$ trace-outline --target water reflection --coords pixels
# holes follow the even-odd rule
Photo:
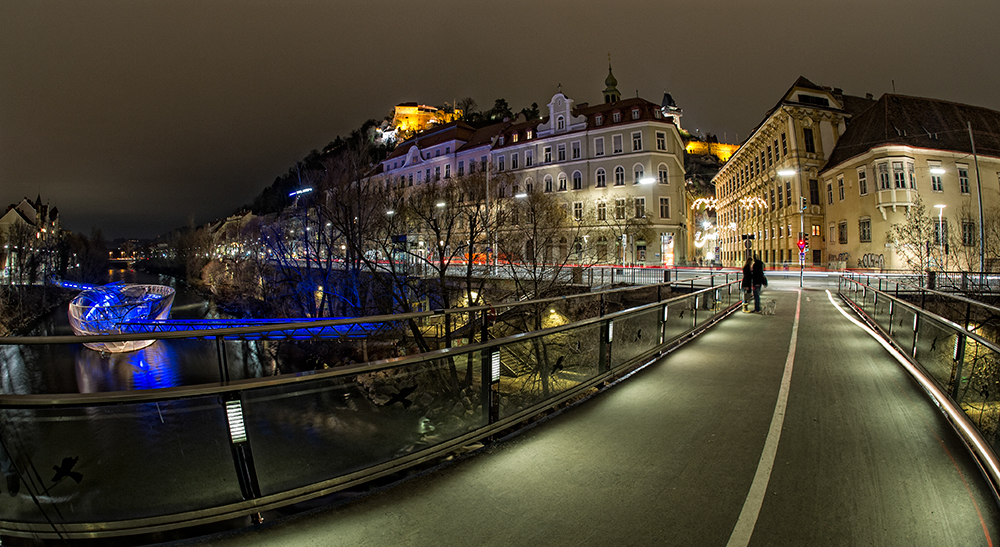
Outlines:
[[[76,378],[80,393],[151,389],[181,386],[181,376],[175,349],[163,341],[156,341],[151,345],[140,350],[126,353],[104,353],[92,350],[82,349],[76,353]]]

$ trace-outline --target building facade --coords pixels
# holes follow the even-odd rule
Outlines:
[[[825,202],[821,196],[820,174],[845,131],[852,116],[865,110],[875,102],[870,99],[845,95],[838,89],[821,87],[800,76],[714,178],[717,198],[717,214],[720,235],[718,244],[723,264],[729,266],[740,266],[748,254],[745,240],[751,238],[750,250],[772,266],[799,264],[800,254],[798,243],[801,235],[808,239],[808,247],[801,257],[806,265],[823,265],[825,255]]]
[[[933,269],[980,271],[980,243],[983,227],[980,206],[988,224],[1000,214],[1000,112],[940,100],[885,94],[865,113],[856,116],[820,175],[822,200],[827,214],[822,228],[829,262],[838,267],[884,269]],[[907,212],[920,212],[924,222],[908,223]],[[983,256],[987,271],[1000,266],[992,256]],[[893,232],[893,225],[907,226],[908,233]]]
[[[577,256],[594,262],[663,265],[685,263],[688,256],[683,154],[684,148],[675,120],[678,109],[665,114],[662,106],[640,98],[621,99],[609,67],[603,104],[577,104],[560,90],[549,100],[544,118],[531,120],[514,119],[477,130],[459,122],[420,134],[400,145],[382,164],[383,175],[393,184],[411,186],[485,169],[488,173],[500,174],[509,188],[500,188],[502,198],[534,192],[552,193],[562,198],[572,219],[597,233],[603,228],[610,228],[591,240],[568,242]],[[642,224],[642,229],[631,232],[623,226]]]

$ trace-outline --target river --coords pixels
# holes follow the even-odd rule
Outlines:
[[[214,340],[159,340],[144,349],[132,352],[114,354],[95,351],[78,344],[25,345],[21,346],[0,345],[0,392],[7,394],[45,394],[102,392],[160,388],[220,382],[221,375],[217,345]],[[220,317],[213,303],[187,285],[171,277],[130,270],[110,270],[108,282],[123,281],[127,283],[170,285],[176,292],[170,317],[177,319],[211,319]],[[224,341],[230,380],[274,375],[276,370],[273,348],[266,342]],[[72,335],[67,316],[68,306],[61,306],[41,318],[27,335],[33,336]]]

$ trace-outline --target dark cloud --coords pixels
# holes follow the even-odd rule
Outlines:
[[[502,96],[517,110],[534,102],[544,105],[558,86],[578,102],[599,101],[610,52],[622,94],[656,100],[668,89],[685,112],[684,128],[743,139],[798,75],[857,94],[895,91],[1000,109],[1000,75],[982,62],[1000,54],[991,24],[994,0],[912,1],[902,10],[897,2],[844,1],[836,6],[787,0],[713,2],[643,1],[607,2],[382,2],[211,0],[165,2],[40,1],[0,3],[0,205],[38,194],[60,207],[67,228],[83,232],[99,226],[110,236],[153,236],[177,226],[223,216],[248,201],[302,156],[407,100],[437,105],[470,95],[486,108]]]

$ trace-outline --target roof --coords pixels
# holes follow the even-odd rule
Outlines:
[[[989,109],[941,100],[890,94],[884,94],[873,106],[854,118],[838,142],[827,163],[828,169],[877,147],[889,145],[899,145],[972,154],[972,146],[968,129],[968,122],[972,126],[977,154],[1000,157],[1000,113]]]
[[[478,131],[464,121],[457,120],[419,133],[413,137],[399,144],[384,161],[403,156],[416,144],[422,150],[442,143],[456,140],[467,141]]]

